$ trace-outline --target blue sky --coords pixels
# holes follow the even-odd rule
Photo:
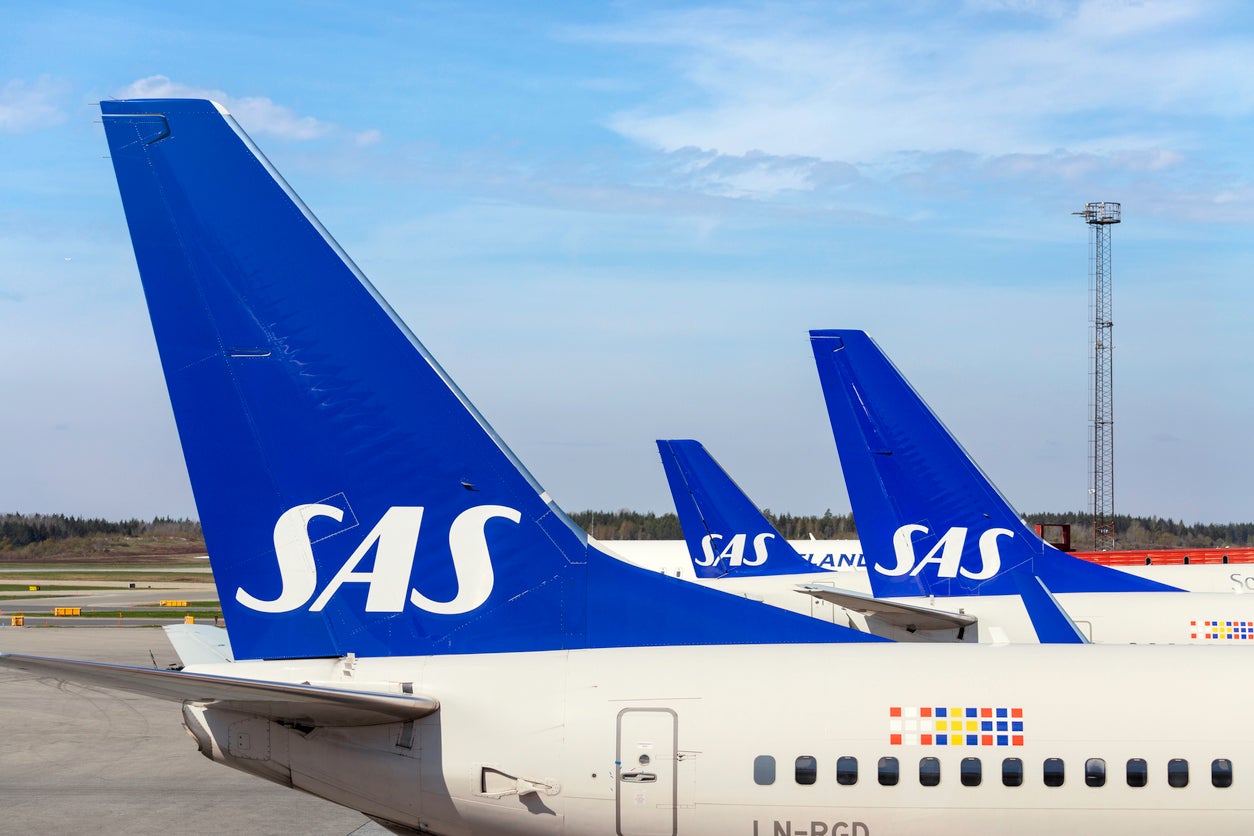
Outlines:
[[[807,328],[853,327],[868,330],[1020,511],[1078,510],[1088,503],[1088,236],[1074,213],[1087,201],[1121,201],[1125,222],[1114,230],[1116,511],[1198,521],[1252,520],[1254,386],[1251,337],[1254,207],[1250,138],[1254,112],[1254,14],[1243,2],[1074,2],[974,0],[970,2],[387,4],[98,2],[26,4],[6,12],[0,49],[0,510],[111,516],[195,515],[95,103],[103,97],[193,95],[223,103],[563,507],[671,510],[654,438],[698,437],[760,505],[797,514],[849,509],[806,338]]]

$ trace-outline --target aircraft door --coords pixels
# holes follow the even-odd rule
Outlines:
[[[673,710],[662,708],[628,708],[619,712],[617,720],[616,773],[616,822],[618,836],[675,836],[677,829],[677,715]]]

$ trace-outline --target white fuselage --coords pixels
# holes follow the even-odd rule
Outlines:
[[[696,577],[689,551],[684,541],[613,540],[597,542],[610,553],[638,566],[672,576],[692,580]],[[865,561],[858,540],[796,540],[788,542],[798,554],[818,567],[841,574],[842,578],[851,573],[865,573]]]
[[[1186,592],[1100,593],[1057,593],[1058,602],[1090,641],[1101,643],[1244,644],[1254,648],[1254,594],[1244,594],[1247,589],[1254,593],[1254,566],[1201,564],[1185,566],[1146,566],[1127,569],[1130,573],[1190,590]],[[881,623],[796,590],[801,584],[825,584],[868,595],[872,592],[866,569],[819,574],[730,577],[708,580],[694,578],[683,541],[615,541],[606,544],[617,557],[656,570],[686,560],[688,581],[894,639],[918,641],[954,641],[956,630],[912,633]],[[993,642],[1037,642],[1037,636],[1019,596],[961,596],[949,597],[885,599],[973,615],[980,619],[976,628],[964,632],[964,641]],[[845,541],[798,541],[797,546],[810,542],[817,551],[838,549]]]
[[[184,714],[206,753],[233,766],[345,804],[381,820],[436,834],[540,834],[873,836],[918,833],[1248,833],[1254,825],[1254,798],[1244,785],[1254,767],[1254,714],[1217,710],[1215,702],[1244,693],[1249,680],[1233,654],[1213,648],[1007,646],[803,645],[641,648],[414,658],[249,662],[203,667],[197,671],[398,692],[404,684],[442,701],[439,712],[411,724],[308,731],[188,704]],[[1128,786],[1128,759],[1145,760],[1148,785]],[[1231,787],[1212,786],[1212,764],[1218,759],[1236,775]],[[1187,762],[1188,786],[1168,786],[1169,761]],[[1022,786],[1003,785],[1005,758],[1021,760]],[[921,784],[920,761],[933,757],[941,778],[934,787]],[[1046,759],[1062,759],[1062,786],[1045,785]],[[898,781],[884,786],[878,775],[882,758],[896,758]],[[959,776],[969,758],[979,759],[978,786],[966,786]],[[1096,775],[1094,758],[1104,760],[1104,786],[1089,786],[1085,774]],[[953,722],[962,723],[960,744],[953,744]]]

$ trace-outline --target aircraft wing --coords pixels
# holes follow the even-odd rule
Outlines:
[[[913,630],[961,629],[976,624],[976,616],[963,613],[955,613],[922,606],[886,601],[862,594],[823,584],[803,584],[796,587],[797,591],[802,592],[864,615],[876,617],[896,627]]]
[[[166,700],[203,703],[216,707],[298,724],[337,726],[361,726],[393,723],[416,719],[433,713],[439,709],[439,700],[417,695],[351,691],[328,687],[247,679],[11,654],[0,654],[0,666],[24,671],[39,676],[121,690]]]

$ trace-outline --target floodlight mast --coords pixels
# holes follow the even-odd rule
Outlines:
[[[1121,222],[1121,204],[1117,202],[1088,202],[1081,212],[1072,213],[1082,216],[1090,230],[1090,284],[1092,323],[1090,330],[1092,393],[1091,408],[1090,449],[1092,513],[1095,550],[1112,550],[1115,546],[1113,404],[1112,285],[1110,227]]]

